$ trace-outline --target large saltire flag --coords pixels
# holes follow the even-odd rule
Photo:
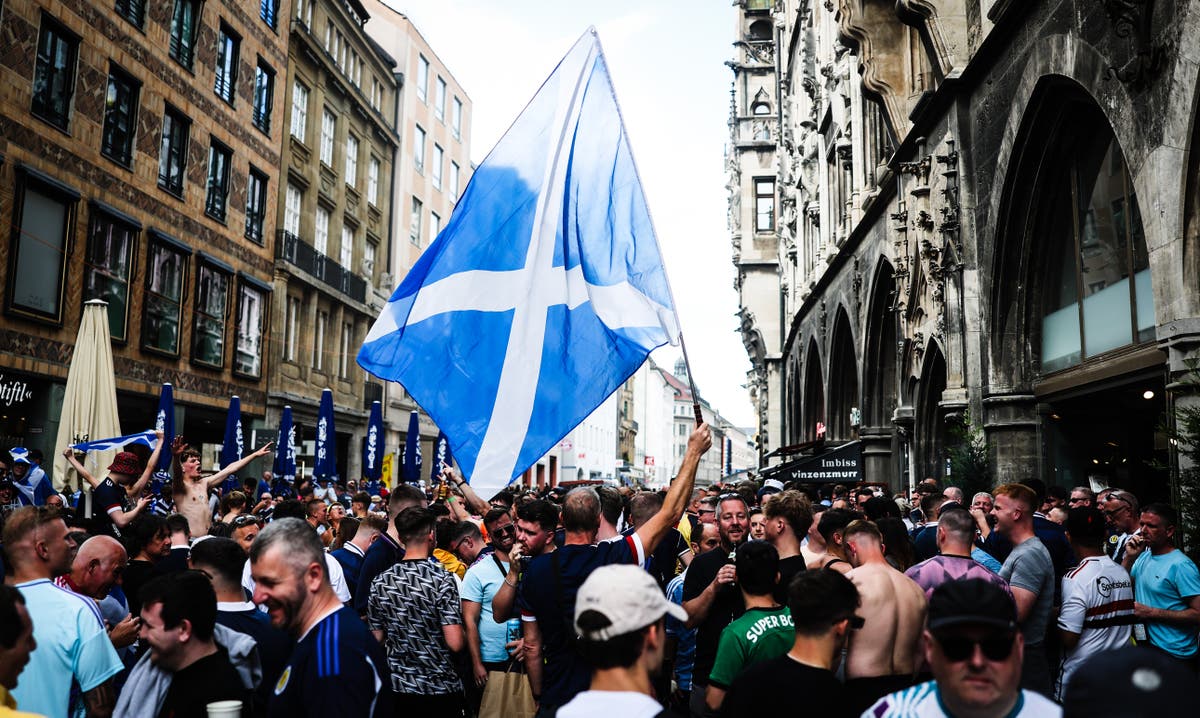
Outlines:
[[[595,29],[589,29],[567,54],[473,176],[449,222],[392,295],[359,352],[358,363],[373,375],[400,382],[446,433],[460,468],[477,487],[500,488],[531,466],[629,377],[654,348],[677,339],[679,331],[665,269]]]

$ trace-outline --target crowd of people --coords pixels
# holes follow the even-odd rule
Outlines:
[[[0,588],[0,716],[439,716],[680,717],[747,716],[994,717],[1188,715],[1199,686],[1200,570],[1175,544],[1179,516],[1167,503],[1146,504],[1126,490],[1048,487],[1033,479],[969,496],[928,478],[907,495],[888,496],[872,486],[795,486],[772,479],[696,488],[695,471],[712,438],[702,425],[690,436],[678,476],[665,491],[603,485],[502,492],[484,499],[452,468],[429,491],[417,486],[280,480],[268,473],[238,481],[251,460],[270,454],[270,445],[211,475],[200,471],[200,454],[180,437],[159,439],[153,452],[120,452],[99,479],[73,451],[65,454],[91,496],[57,493],[36,452],[17,448],[0,455],[0,537],[6,585]],[[154,476],[162,451],[171,452],[171,475]]]

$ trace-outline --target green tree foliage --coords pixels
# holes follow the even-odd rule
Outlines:
[[[989,464],[989,448],[982,428],[972,423],[969,412],[964,412],[959,416],[949,419],[948,436],[946,451],[950,469],[950,475],[947,479],[948,484],[962,489],[968,503],[975,493],[989,491],[992,486]]]

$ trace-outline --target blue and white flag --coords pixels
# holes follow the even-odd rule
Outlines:
[[[317,419],[313,476],[318,482],[332,481],[336,483],[339,479],[337,465],[333,399],[331,390],[327,388],[322,392]]]
[[[431,480],[435,485],[440,479],[441,473],[444,468],[451,465],[453,460],[453,453],[448,438],[443,431],[439,431],[438,435],[434,443],[434,459],[431,470]]]
[[[394,292],[359,352],[358,364],[379,377],[400,382],[448,435],[461,470],[478,487],[499,488],[523,473],[627,379],[654,348],[677,339],[679,330],[666,274],[598,38],[591,29],[572,48],[474,174],[447,225]]]
[[[420,445],[419,418],[418,412],[411,410],[409,423],[404,446],[402,450],[401,465],[401,479],[406,483],[419,484],[421,480],[420,476],[422,465],[422,459]]]
[[[236,395],[232,395],[227,413],[224,435],[219,460],[222,469],[240,460],[243,456],[243,432],[240,407],[240,398]],[[241,488],[240,482],[237,474],[231,474],[221,483],[221,493],[225,494]]]
[[[155,429],[163,431],[163,436],[169,446],[174,438],[174,413],[173,390],[171,383],[164,383],[161,388],[160,399],[157,412]],[[154,494],[158,494],[161,487],[161,483],[170,480],[170,474],[173,456],[171,451],[162,451],[159,456],[157,466],[154,474],[156,487]]]
[[[381,402],[373,401],[371,406],[366,437],[364,443],[362,469],[362,478],[372,481],[381,479],[384,448],[384,432],[381,411]]]
[[[155,430],[148,430],[134,434],[74,444],[70,445],[71,448],[81,452],[102,451],[122,449],[131,444],[141,444],[153,449],[156,445],[156,439]]]
[[[272,486],[273,490],[278,496],[280,487],[286,489],[289,494],[296,477],[296,434],[290,405],[282,409],[276,445],[275,459],[273,465],[274,480],[278,483],[279,488]]]

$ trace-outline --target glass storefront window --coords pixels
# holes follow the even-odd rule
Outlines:
[[[1060,244],[1044,288],[1041,365],[1043,373],[1061,370],[1114,350],[1155,339],[1155,313],[1149,273],[1148,258],[1138,205],[1121,151],[1108,128],[1091,142],[1084,143],[1064,182],[1047,223],[1047,232]]]

